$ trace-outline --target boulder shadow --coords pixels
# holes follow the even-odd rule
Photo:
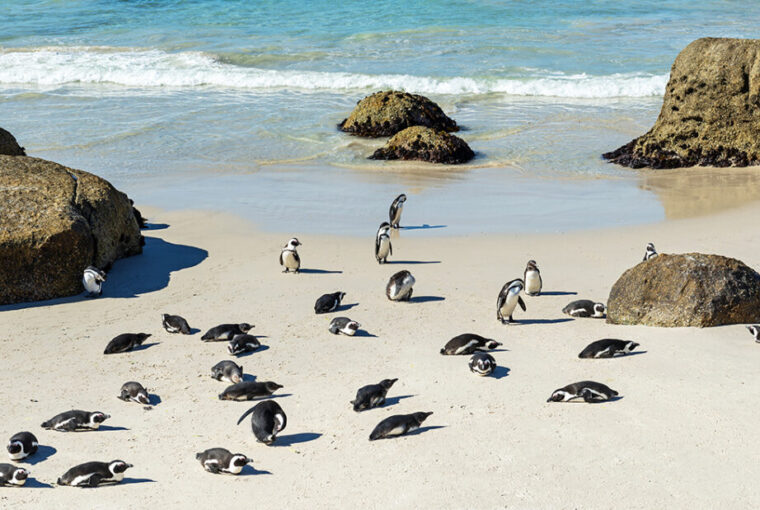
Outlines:
[[[171,273],[198,265],[209,256],[206,250],[190,246],[170,243],[156,237],[145,237],[146,242],[142,255],[134,256],[116,261],[103,287],[102,297],[111,298],[133,298],[145,293],[153,292],[167,287],[170,280]]]
[[[544,324],[557,324],[575,320],[571,318],[560,318],[558,319],[520,319],[510,325],[510,326],[521,325]]]
[[[24,488],[53,488],[53,485],[48,483],[42,482],[34,478],[28,478],[23,487]]]
[[[436,302],[443,301],[447,298],[440,296],[415,296],[410,298],[408,302],[413,303],[417,303]]]
[[[46,460],[50,457],[57,453],[57,449],[51,446],[43,445],[39,445],[36,453],[30,457],[26,459],[19,461],[30,465],[35,465]]]
[[[298,433],[281,436],[277,436],[274,446],[279,446],[286,447],[315,440],[323,435],[320,433]]]
[[[577,295],[577,292],[567,291],[541,291],[541,292],[539,296],[530,296],[533,297],[538,297],[546,295],[547,296],[560,296],[573,295]]]
[[[497,365],[491,375],[494,379],[501,379],[508,376],[511,370],[507,367]]]
[[[311,269],[307,268],[305,269],[301,269],[300,268],[299,273],[308,274],[341,274],[344,272],[340,270],[333,270]]]
[[[400,400],[414,397],[415,395],[402,395],[400,396],[396,396],[389,398],[387,398],[383,407],[386,407],[394,405],[399,403]]]
[[[168,228],[170,224],[162,223],[154,223],[146,222],[145,225],[146,225],[144,229],[141,230],[163,230]]]
[[[406,434],[406,436],[413,436],[421,434],[430,430],[445,428],[447,426],[433,425],[432,426],[428,426],[422,427]]]

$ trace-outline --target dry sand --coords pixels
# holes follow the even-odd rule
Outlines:
[[[592,319],[569,320],[560,309],[576,297],[603,300],[622,271],[640,261],[647,241],[663,252],[703,251],[735,257],[760,269],[759,205],[753,205],[711,216],[622,229],[549,235],[433,237],[423,230],[404,231],[394,240],[392,264],[378,265],[372,256],[373,231],[364,239],[286,234],[264,234],[240,220],[216,213],[144,211],[153,223],[166,223],[167,228],[144,231],[148,241],[144,254],[115,264],[101,299],[72,298],[31,305],[4,307],[0,313],[3,403],[1,438],[29,429],[41,440],[43,459],[27,466],[33,478],[24,489],[0,488],[0,506],[7,508],[249,508],[686,508],[751,508],[760,506],[760,442],[757,438],[760,348],[741,325],[701,330],[614,326]],[[267,349],[239,359],[248,374],[285,385],[277,399],[288,415],[288,426],[273,448],[255,442],[248,420],[236,427],[235,422],[250,404],[216,400],[225,385],[209,378],[211,365],[228,357],[225,343],[201,343],[201,332],[221,322],[253,322]],[[528,313],[517,312],[518,325],[502,326],[495,318],[496,295],[504,282],[521,275],[527,259],[536,259],[543,273],[545,295],[525,298]],[[493,354],[500,366],[496,377],[479,378],[468,372],[466,356],[442,356],[437,352],[449,338],[470,331],[502,341],[504,349]],[[84,461],[118,459],[135,464],[121,485],[90,490],[50,486],[68,468]],[[339,312],[361,322],[370,336],[352,338],[328,333],[330,315],[314,315],[313,304],[319,294],[345,290],[348,310]],[[545,403],[553,389],[583,379],[598,380],[621,392],[621,400],[603,404]],[[63,433],[41,430],[40,422],[71,408],[105,411],[113,416],[101,432]],[[207,474],[195,459],[195,452],[218,445],[251,456],[256,462],[239,477]],[[393,440],[367,441],[373,426],[388,415],[433,410],[421,433]],[[579,360],[576,355],[590,342],[605,337],[632,339],[642,344],[637,355],[611,360]],[[384,408],[354,414],[349,403],[358,387],[390,377],[399,377]],[[415,303],[391,303],[383,295],[388,276],[405,267],[416,276]],[[162,400],[152,411],[116,399],[122,382],[139,380]],[[103,348],[117,333],[152,332],[147,349],[104,357]],[[299,276],[280,273],[278,251],[291,235],[299,236],[304,270]],[[161,312],[182,314],[199,333],[189,336],[167,334],[160,326]]]

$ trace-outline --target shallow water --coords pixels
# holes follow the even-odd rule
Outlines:
[[[167,208],[214,208],[241,214],[271,230],[336,232],[365,235],[385,219],[390,200],[402,191],[411,196],[403,220],[409,225],[447,225],[430,233],[549,231],[647,222],[726,208],[756,194],[757,176],[751,171],[733,175],[705,174],[669,179],[606,164],[599,156],[647,130],[657,117],[669,67],[680,48],[703,35],[752,36],[760,6],[728,1],[688,2],[578,2],[384,1],[367,3],[199,1],[10,1],[0,25],[0,125],[14,133],[30,154],[101,174],[140,203]],[[364,94],[391,87],[429,95],[464,128],[460,133],[478,155],[470,164],[455,167],[370,161],[365,158],[384,141],[359,139],[338,132],[335,126]],[[668,190],[694,187],[727,189],[700,197]]]

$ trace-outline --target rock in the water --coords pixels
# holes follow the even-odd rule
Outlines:
[[[19,146],[14,136],[9,132],[1,128],[0,129],[0,155],[19,156],[23,156],[26,154],[24,148]]]
[[[661,254],[626,271],[612,287],[607,304],[607,322],[617,324],[638,324],[654,326],[673,327],[689,326],[706,327],[728,324],[756,322],[760,320],[760,275],[740,261],[722,256],[693,253],[676,255]]]
[[[647,133],[614,151],[604,154],[603,157],[621,165],[632,167],[672,168],[690,166],[744,166],[760,164],[760,39],[740,39],[703,38],[690,43],[677,57],[673,65],[660,114],[653,128]]]
[[[446,132],[420,126],[414,126],[401,131],[391,138],[384,147],[376,150],[370,159],[393,160],[399,159],[404,160],[418,160],[436,163],[454,164],[465,163],[474,157],[474,153],[462,139]]]
[[[411,126],[423,126],[450,132],[458,130],[456,122],[445,115],[438,105],[423,96],[396,91],[384,91],[372,94],[359,101],[351,114],[338,125],[341,130],[358,136],[371,137],[391,136]]]
[[[77,294],[83,291],[81,280],[84,268],[91,264],[101,269],[108,269],[116,259],[141,253],[141,235],[128,198],[103,179],[83,171],[71,169],[50,161],[22,156],[0,156],[0,279],[0,304],[34,301]]]

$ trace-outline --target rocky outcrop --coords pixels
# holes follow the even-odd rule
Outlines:
[[[747,323],[760,321],[760,275],[740,261],[722,256],[691,253],[679,255],[661,254],[626,271],[613,286],[607,302],[607,322],[615,324],[636,324],[669,327],[689,326],[706,327],[726,324]]]
[[[25,152],[24,148],[19,146],[14,136],[9,132],[1,128],[0,129],[0,155],[19,156],[24,156]]]
[[[376,150],[370,159],[387,160],[418,160],[436,163],[453,164],[460,164],[468,161],[474,157],[474,153],[462,139],[443,131],[438,131],[430,128],[415,126],[406,129],[393,136],[384,147]]]
[[[677,57],[673,65],[660,114],[653,128],[647,133],[612,152],[607,153],[602,156],[612,162],[631,167],[671,168],[690,166],[744,166],[760,164],[760,40],[705,38],[690,43]]]
[[[0,304],[34,301],[77,294],[83,291],[81,280],[84,268],[89,265],[108,270],[116,259],[141,253],[141,235],[128,198],[103,179],[91,174],[37,158],[0,156],[0,269]]]
[[[422,96],[396,91],[383,91],[370,95],[359,101],[351,114],[338,125],[341,130],[358,136],[369,137],[391,136],[411,126],[423,126],[450,132],[458,130],[456,122],[445,115],[437,104]]]

